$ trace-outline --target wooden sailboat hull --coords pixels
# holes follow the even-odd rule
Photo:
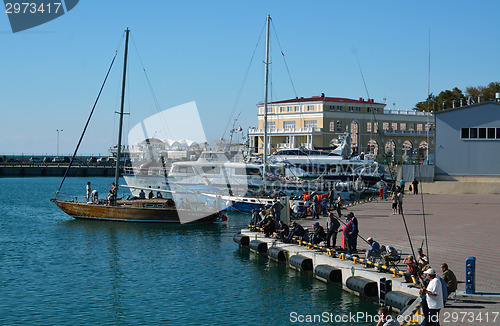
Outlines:
[[[83,203],[79,202],[56,200],[52,200],[62,211],[76,219],[85,219],[115,221],[136,222],[161,223],[212,222],[219,218],[219,213],[201,210],[182,210],[178,211],[175,207],[160,207],[159,201],[137,201],[130,205],[119,202],[117,206],[108,206],[101,204]],[[181,212],[182,220],[178,217]]]

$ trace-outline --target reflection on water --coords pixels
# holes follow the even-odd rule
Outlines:
[[[309,313],[363,311],[375,313],[376,307],[314,279],[310,275],[296,272],[237,246],[231,237],[247,224],[249,216],[236,213],[229,214],[229,221],[225,223],[187,225],[133,223],[74,220],[60,211],[49,201],[52,191],[58,187],[59,178],[15,178],[0,180],[0,252],[0,325],[68,325],[81,324],[132,325],[143,324],[194,325],[221,324],[225,325],[262,324],[290,325],[290,312]],[[96,178],[71,178],[67,181],[70,191],[83,191],[87,180],[98,186],[107,184],[107,180]],[[26,201],[25,194],[31,192],[34,196]]]

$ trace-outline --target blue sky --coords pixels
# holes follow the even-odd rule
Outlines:
[[[104,1],[82,1],[71,11],[55,20],[29,30],[12,34],[6,13],[0,13],[1,65],[0,91],[2,116],[0,120],[0,154],[56,154],[57,129],[63,129],[60,139],[60,153],[65,155],[73,151],[124,29],[128,26],[131,30],[129,77],[126,110],[131,113],[125,122],[126,130],[157,111],[140,64],[139,55],[162,110],[195,100],[208,140],[227,136],[226,125],[231,114],[241,114],[236,125],[245,128],[257,125],[256,103],[263,101],[264,34],[259,44],[241,95],[236,101],[267,14],[271,15],[297,94],[293,91],[274,32],[271,37],[271,69],[272,89],[271,100],[281,100],[301,96],[308,97],[324,93],[328,96],[355,98],[367,97],[356,59],[360,62],[370,97],[381,103],[385,97],[389,108],[410,109],[427,96],[429,28],[431,36],[431,92],[437,93],[448,88],[484,85],[499,80],[500,63],[498,14],[500,10],[500,1],[332,1],[126,1],[108,0]],[[121,51],[80,151],[81,154],[105,154],[116,139],[117,118],[113,111],[118,111],[122,60]]]

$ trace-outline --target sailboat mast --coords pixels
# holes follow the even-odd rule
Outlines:
[[[263,170],[264,192],[268,193],[267,192],[266,180],[267,174],[267,166],[268,144],[267,134],[268,132],[267,112],[268,102],[268,86],[269,64],[269,41],[270,19],[270,15],[268,15],[266,22],[266,48],[265,71],[265,81],[264,104],[264,145]]]
[[[127,28],[125,32],[126,33],[125,38],[124,64],[123,68],[122,87],[121,97],[119,125],[118,137],[117,150],[116,164],[115,171],[115,178],[116,196],[118,191],[118,182],[120,174],[119,168],[121,156],[122,136],[124,108],[125,95],[126,79],[127,59],[128,53],[129,29]]]

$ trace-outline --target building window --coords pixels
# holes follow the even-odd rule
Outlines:
[[[337,111],[342,111],[342,106],[337,106]]]
[[[370,107],[368,107],[367,110],[367,112],[372,112],[372,108]]]
[[[267,113],[272,113],[272,107],[267,107]]]
[[[316,128],[317,126],[317,120],[305,120],[304,123],[304,127],[307,128]]]
[[[489,139],[493,139],[497,138],[495,136],[495,128],[487,128],[487,138]]]
[[[471,139],[477,139],[478,137],[478,132],[477,128],[470,128],[470,130],[469,135]]]
[[[356,155],[358,154],[359,146],[359,125],[357,121],[352,121],[351,124],[351,132],[350,136],[351,140],[351,153],[352,155]]]
[[[389,123],[387,122],[383,122],[383,130],[385,131],[389,130]]]
[[[275,129],[276,127],[276,122],[272,121],[274,122],[268,122],[268,130]]]
[[[354,107],[349,107],[349,112],[353,112],[354,111]]]
[[[361,107],[356,107],[356,112],[361,112]]]
[[[400,130],[405,131],[406,129],[406,123],[400,123]]]
[[[371,133],[372,131],[372,124],[371,122],[367,122],[367,124],[366,129],[367,133]]]
[[[486,128],[478,128],[479,132],[479,139],[486,139]]]
[[[284,129],[295,129],[295,121],[284,121],[283,124]]]
[[[393,122],[392,124],[391,122],[391,129],[394,130],[398,130],[398,124],[397,122]]]
[[[285,107],[281,107],[279,108],[280,112],[279,110],[280,113],[284,113],[286,108]]]
[[[417,124],[417,131],[419,132],[423,131],[423,124]]]
[[[314,105],[308,105],[307,107],[307,111],[314,111]]]
[[[334,132],[335,130],[335,121],[331,121],[329,124],[329,131]]]
[[[376,133],[378,132],[378,122],[374,122],[373,132]]]
[[[291,112],[292,111],[292,107],[288,106],[290,107],[287,107],[287,112]]]
[[[469,136],[469,128],[462,128],[461,131],[461,138],[463,139],[467,139],[471,138]]]
[[[379,155],[378,154],[379,147],[377,141],[373,139],[371,139],[368,143],[367,147],[367,151],[371,154],[375,155]]]
[[[342,121],[338,120],[336,123],[336,128],[337,132],[342,132]]]
[[[330,107],[330,111],[335,111],[335,106],[331,105]]]

